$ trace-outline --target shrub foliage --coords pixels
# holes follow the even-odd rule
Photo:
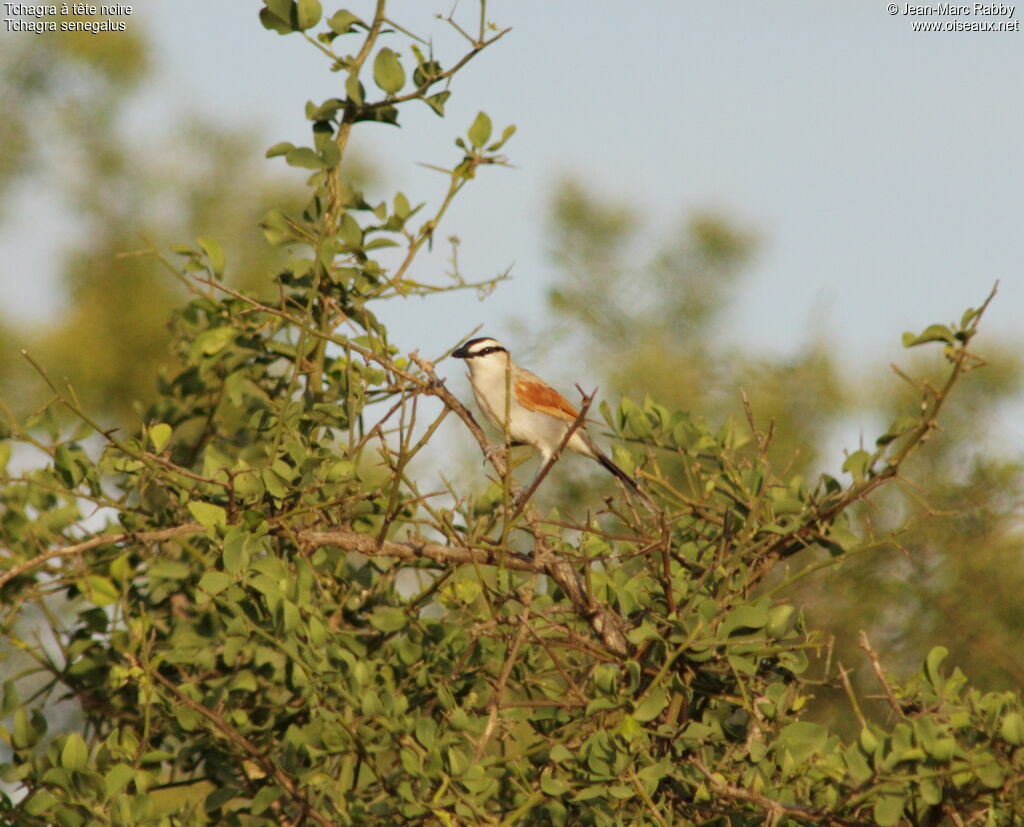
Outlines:
[[[268,242],[291,251],[272,303],[224,284],[225,257],[213,236],[176,249],[166,264],[192,294],[173,320],[177,363],[133,435],[103,428],[70,387],[36,366],[53,399],[27,422],[7,414],[0,449],[0,619],[7,639],[2,701],[4,806],[24,824],[594,823],[865,824],[1009,823],[1023,816],[1024,726],[1019,695],[980,692],[934,648],[905,683],[887,675],[866,636],[861,644],[889,713],[876,721],[823,654],[826,643],[784,599],[787,561],[809,547],[827,548],[834,563],[886,541],[852,530],[848,510],[900,474],[904,461],[935,431],[943,403],[979,361],[968,350],[988,302],[964,313],[958,325],[933,325],[904,343],[932,347],[946,366],[943,384],[915,381],[921,398],[871,446],[849,453],[841,471],[810,482],[774,468],[768,454],[772,433],[749,418],[716,426],[649,400],[601,407],[621,463],[640,478],[647,497],[594,495],[584,518],[538,511],[532,486],[514,481],[510,451],[497,449],[425,358],[397,351],[374,312],[382,301],[419,293],[440,305],[449,290],[488,289],[494,282],[432,284],[414,279],[415,265],[456,195],[485,166],[501,164],[512,126],[497,134],[483,112],[468,126],[435,207],[413,204],[403,192],[374,205],[338,173],[353,128],[382,129],[417,101],[443,116],[454,75],[506,33],[486,21],[441,20],[465,37],[466,51],[442,64],[416,35],[388,18],[383,0],[364,19],[344,9],[326,18],[317,0],[266,0],[259,17],[266,29],[305,38],[327,58],[345,95],[307,106],[311,145],[277,144],[267,152],[309,172],[310,201],[301,215],[272,210],[262,222]],[[439,483],[449,469],[410,470],[447,419],[481,449],[491,479],[483,485]],[[845,684],[860,734],[850,743],[804,717],[821,682]]]

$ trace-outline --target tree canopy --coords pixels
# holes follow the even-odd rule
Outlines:
[[[221,243],[215,222],[192,242],[153,252],[186,297],[173,315],[167,365],[148,406],[119,428],[108,424],[84,392],[28,351],[45,402],[28,415],[0,406],[0,623],[8,640],[0,713],[4,742],[2,810],[25,824],[391,824],[402,821],[447,824],[874,824],[1009,823],[1024,816],[1024,716],[1018,691],[982,691],[936,645],[907,680],[889,673],[869,633],[858,641],[884,709],[879,712],[830,656],[830,641],[792,595],[808,574],[906,541],[900,520],[872,520],[863,509],[947,437],[940,431],[960,397],[985,401],[974,341],[995,291],[952,323],[924,325],[903,342],[929,355],[903,373],[910,391],[887,428],[827,473],[794,464],[773,423],[813,429],[817,420],[779,387],[741,396],[736,416],[710,406],[702,417],[630,362],[614,366],[632,394],[598,404],[584,395],[582,415],[601,413],[615,444],[615,461],[638,479],[647,496],[596,488],[562,508],[541,509],[516,447],[493,443],[427,357],[395,348],[377,314],[384,301],[417,294],[440,308],[449,291],[491,288],[493,281],[430,283],[417,278],[417,263],[465,186],[505,163],[514,126],[495,126],[483,110],[463,128],[434,203],[414,203],[402,192],[371,203],[343,165],[353,130],[391,128],[415,104],[443,116],[457,76],[506,35],[481,2],[478,18],[441,17],[465,39],[462,54],[435,55],[378,0],[370,13],[324,12],[318,0],[265,0],[259,18],[266,30],[307,40],[338,78],[338,96],[307,105],[310,144],[277,143],[266,154],[309,173],[305,205],[277,204],[259,224],[274,255],[250,260]],[[634,304],[673,357],[713,352],[702,337],[750,249],[751,239],[719,219],[703,218],[650,271],[654,283]],[[581,235],[568,238],[557,300],[583,311],[573,322],[628,338],[636,326],[592,288],[617,239],[593,262],[585,234],[616,225],[567,188],[559,207]],[[488,481],[453,482],[447,468],[412,471],[447,420],[480,452]],[[813,719],[814,696],[826,685],[842,691],[853,728],[848,737]],[[793,387],[821,398],[834,383],[828,363],[808,359]],[[261,265],[273,290],[228,275]],[[551,462],[532,477],[543,488]],[[570,300],[589,285],[591,302]]]

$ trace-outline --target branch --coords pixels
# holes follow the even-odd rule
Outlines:
[[[360,553],[368,557],[384,557],[409,561],[428,560],[447,565],[467,564],[493,566],[519,571],[544,574],[552,578],[564,591],[580,616],[587,622],[609,651],[620,657],[627,657],[633,649],[625,636],[627,621],[611,609],[592,600],[576,572],[567,561],[550,556],[545,559],[519,554],[504,548],[444,545],[422,541],[393,542],[358,533],[348,528],[339,527],[328,531],[303,530],[294,535],[302,546],[313,547],[328,545]],[[133,541],[152,542],[201,533],[208,530],[197,522],[155,531],[100,535],[73,545],[51,549],[0,574],[0,586],[52,559],[77,555],[94,548]]]
[[[314,547],[328,545],[360,553],[368,557],[385,557],[404,560],[432,560],[439,563],[485,565],[520,571],[545,574],[553,579],[563,590],[580,616],[586,621],[609,651],[620,657],[629,657],[632,647],[625,635],[628,622],[611,609],[591,599],[577,573],[567,561],[546,554],[544,559],[512,552],[507,549],[448,545],[441,545],[420,540],[407,542],[379,541],[374,537],[340,527],[327,531],[301,531],[296,535],[303,546]]]
[[[818,510],[797,529],[781,537],[761,554],[761,560],[755,571],[755,581],[761,580],[776,561],[796,554],[815,541],[813,536],[820,525],[827,524],[839,514],[897,476],[904,461],[928,436],[937,426],[936,419],[955,384],[968,367],[967,362],[972,356],[966,348],[977,329],[979,321],[996,294],[998,287],[998,281],[973,318],[960,347],[949,358],[954,364],[941,389],[925,389],[920,423],[906,435],[906,441],[898,453],[889,458],[885,467],[862,482],[850,486],[840,498],[825,508]]]
[[[9,569],[0,576],[0,589],[12,580],[52,559],[73,556],[98,547],[123,543],[128,541],[155,542],[205,532],[206,528],[198,523],[189,523],[169,528],[151,531],[99,535],[76,544],[48,550],[35,557]]]
[[[378,541],[376,537],[358,533],[348,528],[339,527],[326,531],[305,530],[297,533],[298,540],[304,546],[312,548],[327,545],[360,553],[368,557],[384,557],[408,561],[429,560],[444,564],[468,564],[494,566],[503,566],[508,569],[527,572],[547,573],[545,565],[527,556],[496,548],[444,545],[422,541],[397,542],[388,540]]]
[[[897,716],[901,718],[907,717],[896,699],[892,689],[884,675],[879,659],[870,644],[866,632],[862,631],[859,634],[859,646],[867,655],[871,663],[873,669],[890,707]]]
[[[315,809],[292,778],[279,767],[257,746],[232,727],[219,715],[190,697],[154,668],[145,671],[172,694],[176,701],[209,721],[218,732],[247,754],[248,758],[258,764],[265,773],[270,776],[302,807],[303,813],[317,823],[329,827],[335,823]]]
[[[706,779],[713,792],[719,796],[734,800],[747,802],[759,807],[768,813],[771,821],[765,822],[775,824],[784,816],[813,824],[840,825],[859,823],[840,820],[830,815],[819,813],[809,808],[786,804],[767,797],[751,789],[740,788],[720,781],[696,756],[690,756],[689,761]]]
[[[371,111],[385,106],[394,105],[421,98],[435,85],[440,82],[449,79],[480,53],[484,49],[492,45],[511,31],[511,26],[502,30],[492,38],[475,42],[473,46],[460,60],[447,70],[425,81],[414,90],[404,94],[386,98],[376,102],[364,104],[358,109],[362,112]]]
[[[507,472],[507,468],[504,458],[492,450],[491,444],[483,430],[471,413],[447,388],[442,380],[437,377],[433,363],[421,357],[415,351],[409,354],[409,358],[422,370],[426,377],[426,381],[412,376],[412,380],[424,386],[424,392],[438,398],[450,410],[461,419],[480,446],[483,453],[491,463],[499,477],[504,477]]]

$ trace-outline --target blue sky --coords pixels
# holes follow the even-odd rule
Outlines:
[[[408,111],[403,129],[365,127],[359,144],[413,200],[435,200],[445,182],[416,162],[446,163],[456,156],[451,141],[483,107],[498,126],[514,122],[520,130],[506,148],[515,169],[487,170],[453,209],[443,232],[460,235],[462,270],[477,279],[511,268],[515,280],[483,305],[468,295],[428,306],[415,299],[389,312],[398,345],[434,354],[477,323],[499,336],[516,336],[515,318],[537,320],[552,273],[545,251],[544,210],[556,181],[571,171],[600,192],[629,199],[649,217],[652,239],[669,231],[686,211],[709,207],[723,210],[759,234],[763,246],[721,335],[781,354],[792,352],[812,330],[826,332],[840,353],[876,353],[881,363],[898,355],[900,332],[956,317],[965,306],[979,303],[997,278],[1003,285],[986,327],[1012,335],[1024,317],[1021,224],[1024,213],[1024,104],[1018,88],[1024,73],[1024,32],[912,33],[910,17],[888,14],[884,2],[822,4],[814,0],[605,4],[575,0],[507,0],[488,4],[488,18],[514,30],[458,76],[445,121],[420,108]],[[255,18],[261,3],[152,0],[135,6],[129,26],[144,26],[154,38],[160,76],[156,93],[137,112],[138,129],[158,131],[190,106],[253,127],[266,141],[308,141],[304,101],[339,95],[340,78],[302,38],[265,32]],[[438,55],[449,62],[461,44],[431,13],[450,10],[450,3],[406,0],[390,4],[392,16],[433,39]],[[49,261],[29,237],[19,241],[9,232],[2,245],[13,274],[22,262],[41,278],[17,300],[33,313],[46,308]],[[443,271],[447,249],[440,244],[416,274],[423,279]],[[478,4],[464,1],[458,13],[472,20]],[[368,15],[371,3],[351,2],[353,12]]]

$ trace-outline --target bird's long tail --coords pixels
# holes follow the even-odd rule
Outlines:
[[[635,492],[639,494],[640,490],[636,481],[602,452],[596,452],[596,459],[603,467],[619,479]]]
[[[653,501],[639,486],[635,479],[628,474],[601,451],[595,451],[595,458],[604,468],[625,484],[630,491],[641,498],[652,507],[657,509],[656,505]]]

